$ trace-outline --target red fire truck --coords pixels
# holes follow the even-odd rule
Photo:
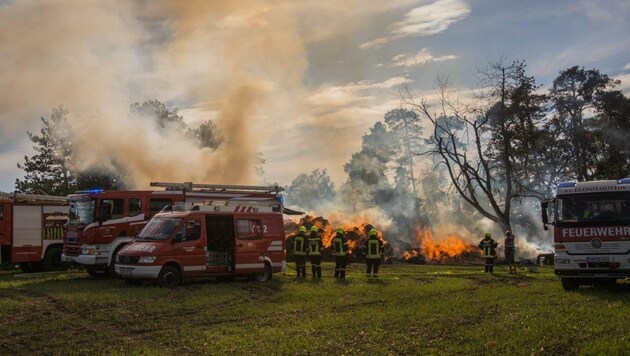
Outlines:
[[[183,191],[107,191],[96,189],[77,192],[67,197],[70,207],[70,213],[62,257],[62,261],[83,266],[91,276],[99,276],[112,274],[115,252],[131,241],[133,237],[142,229],[148,220],[165,206],[184,200]]]
[[[625,178],[618,181],[613,180],[584,182],[566,182],[558,184],[555,199],[542,202],[543,224],[549,223],[548,209],[551,212],[555,247],[554,266],[556,275],[560,276],[564,290],[574,290],[582,284],[613,284],[618,279],[630,277],[630,178]]]
[[[24,272],[60,270],[68,267],[62,264],[61,258],[63,243],[64,226],[68,219],[68,205],[65,197],[52,196],[35,194],[13,193],[0,193],[0,263],[8,262],[19,264]]]
[[[169,210],[156,214],[133,241],[118,252],[115,270],[125,281],[157,280],[159,285],[174,286],[186,279],[198,277],[213,276],[230,278],[236,276],[250,275],[262,282],[272,278],[272,273],[283,271],[286,264],[285,237],[283,225],[283,214],[301,214],[283,207],[280,186],[234,186],[201,184],[191,186],[202,190],[186,192],[188,198],[189,193],[206,194],[206,200],[177,204]]]

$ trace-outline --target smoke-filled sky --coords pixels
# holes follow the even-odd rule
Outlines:
[[[15,164],[34,153],[25,131],[39,131],[41,117],[49,117],[51,109],[62,104],[70,111],[77,168],[105,168],[115,163],[132,172],[131,183],[142,188],[151,180],[246,184],[260,183],[252,167],[259,152],[264,156],[265,181],[289,184],[299,173],[308,173],[317,168],[327,169],[338,187],[345,179],[343,165],[360,147],[362,135],[388,111],[401,105],[397,90],[405,83],[420,95],[432,91],[437,74],[447,74],[461,92],[474,86],[477,68],[502,58],[527,60],[529,73],[547,88],[560,71],[575,65],[596,69],[620,80],[627,96],[630,89],[630,2],[623,0],[539,0],[517,1],[504,0],[276,1],[168,1],[0,0],[0,191],[13,191],[15,178],[25,175]],[[226,141],[217,152],[199,150],[180,133],[160,130],[151,119],[130,119],[129,104],[155,99],[177,108],[191,127],[212,118],[226,135]]]

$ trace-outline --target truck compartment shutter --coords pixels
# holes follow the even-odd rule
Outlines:
[[[41,246],[42,232],[42,206],[18,206],[14,206],[13,227],[13,247],[34,246]]]

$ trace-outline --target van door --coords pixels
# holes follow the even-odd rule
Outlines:
[[[174,254],[181,264],[184,277],[195,277],[205,275],[206,266],[205,239],[201,238],[203,232],[201,219],[197,218],[192,218],[184,222],[175,236],[174,247]]]
[[[11,244],[10,237],[10,232],[9,219],[8,213],[10,208],[10,204],[0,204],[0,246],[9,245]],[[7,212],[6,217],[5,216],[5,211]]]
[[[261,253],[263,241],[263,226],[260,219],[254,218],[244,218],[236,218],[237,231],[236,236],[235,265],[235,273],[244,273],[261,272],[264,267],[264,262],[261,258]]]

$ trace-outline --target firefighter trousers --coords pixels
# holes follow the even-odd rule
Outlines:
[[[378,277],[378,272],[381,261],[380,257],[379,259],[371,258],[366,258],[366,263],[367,267],[366,274],[367,277],[373,276],[374,277]]]
[[[299,278],[306,277],[306,255],[294,255],[296,265],[297,277]]]
[[[336,278],[345,279],[346,275],[346,270],[348,258],[347,256],[336,256],[335,259],[335,273],[334,277]]]
[[[485,273],[493,273],[494,259],[494,257],[485,258]]]
[[[315,278],[321,278],[321,255],[310,255],[309,258],[311,263],[312,271],[312,277]]]

